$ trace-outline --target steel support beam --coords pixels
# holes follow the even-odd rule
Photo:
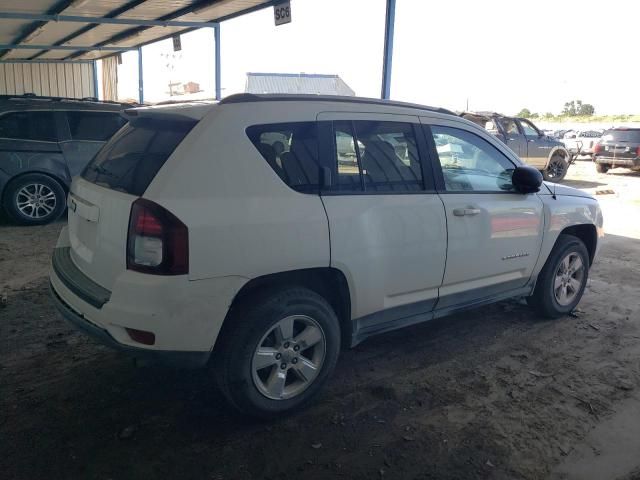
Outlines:
[[[143,66],[142,47],[138,47],[138,80],[139,86],[138,91],[139,103],[143,105],[144,99],[144,91],[143,70]]]
[[[98,78],[97,67],[97,61],[93,59],[92,63],[93,75],[94,93],[94,97],[99,100]]]
[[[220,101],[221,97],[221,58],[220,35],[220,25],[218,24],[214,28],[215,47],[214,45],[215,52],[215,99]]]
[[[10,59],[6,60],[0,60],[0,64],[18,64],[22,63],[39,64],[56,64],[60,63],[67,64],[65,63],[74,64],[90,64],[94,62],[91,60],[67,60],[45,59],[34,60],[30,59]]]
[[[382,77],[381,99],[390,99],[391,80],[393,56],[394,27],[395,21],[395,14],[396,0],[386,0],[385,32]]]
[[[53,45],[43,45],[21,44],[0,44],[0,50],[4,49],[9,50],[17,49],[18,50],[54,50],[77,51],[97,51],[120,52],[134,50],[138,47],[121,47],[103,46],[99,47],[89,46]]]
[[[151,27],[155,26],[166,27],[192,27],[199,28],[213,26],[214,22],[198,21],[160,20],[149,20],[122,18],[100,17],[69,15],[53,15],[10,12],[0,12],[0,19],[12,19],[27,20],[49,22],[68,22],[98,24],[110,24],[140,26],[146,26]]]

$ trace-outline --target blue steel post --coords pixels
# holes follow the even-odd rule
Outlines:
[[[97,70],[97,62],[98,61],[94,60],[92,61],[93,77],[94,94],[93,96],[97,99],[99,99],[98,77]]]
[[[142,48],[138,46],[138,64],[139,96],[139,103],[143,105],[144,99],[143,76],[143,67],[142,52]]]
[[[215,51],[215,99],[220,101],[221,97],[221,65],[220,34],[220,25],[219,23],[214,27]]]
[[[393,52],[394,30],[396,0],[386,0],[385,34],[384,45],[382,81],[381,99],[390,99],[391,75],[392,70]]]

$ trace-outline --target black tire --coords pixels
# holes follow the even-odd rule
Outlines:
[[[567,173],[569,166],[569,164],[564,156],[559,154],[554,154],[551,158],[548,165],[546,169],[542,171],[544,180],[552,182],[558,182],[564,179]]]
[[[242,413],[261,419],[273,418],[305,407],[315,398],[326,383],[334,369],[339,355],[341,338],[339,321],[331,307],[321,296],[305,288],[292,287],[267,292],[244,301],[242,306],[233,309],[226,320],[211,363],[221,390],[231,405]],[[302,391],[291,398],[281,399],[270,399],[261,392],[254,378],[253,362],[254,354],[264,336],[279,322],[294,315],[302,316],[313,319],[323,332],[324,348],[324,358],[316,376]],[[277,373],[282,364],[278,363],[271,367],[266,367],[271,376]],[[292,374],[294,381],[299,381],[297,375],[286,370],[284,382],[288,382]],[[294,369],[293,365],[289,363],[289,368]]]
[[[571,312],[580,301],[587,283],[590,263],[589,254],[585,245],[580,239],[572,235],[561,234],[558,239],[538,277],[533,295],[527,298],[528,304],[535,309],[538,313],[547,318],[558,318]],[[580,279],[580,287],[575,289],[575,297],[569,303],[561,304],[556,297],[556,291],[554,287],[561,263],[567,257],[573,254],[580,256],[583,268],[583,274]]]
[[[607,173],[610,168],[610,165],[601,163],[596,163],[596,171],[599,173]]]
[[[3,205],[8,216],[13,222],[24,225],[40,225],[52,222],[59,218],[66,208],[66,192],[60,183],[51,177],[43,174],[32,173],[19,176],[7,184],[3,197]],[[20,208],[25,199],[27,193],[35,195],[42,193],[34,205]]]

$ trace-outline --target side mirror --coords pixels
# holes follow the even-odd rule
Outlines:
[[[543,177],[540,171],[530,166],[519,166],[514,171],[512,177],[512,183],[516,191],[525,194],[534,193],[539,191],[543,181]]]

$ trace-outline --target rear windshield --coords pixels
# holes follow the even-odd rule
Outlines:
[[[133,120],[117,132],[111,139],[97,154],[84,170],[82,177],[86,180],[105,187],[138,196],[142,195],[167,159],[195,125],[196,121],[182,121],[143,118]]]
[[[604,133],[602,137],[603,141],[621,142],[636,143],[640,143],[640,130],[609,130]]]

